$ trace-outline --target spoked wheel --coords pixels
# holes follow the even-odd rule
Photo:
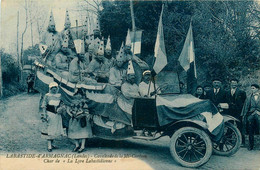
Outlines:
[[[189,167],[198,167],[206,163],[210,158],[212,154],[212,143],[208,135],[202,130],[196,128],[190,127],[185,127],[176,131],[171,138],[170,149],[172,155],[175,161],[182,165],[182,166]]]
[[[238,128],[234,125],[226,121],[224,129],[224,133],[219,143],[213,143],[213,150],[214,154],[220,155],[223,156],[230,156],[236,153],[239,149],[242,141],[242,137],[240,132]]]

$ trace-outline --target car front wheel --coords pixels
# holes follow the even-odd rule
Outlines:
[[[212,154],[212,143],[208,135],[202,130],[197,128],[191,127],[183,127],[178,130],[172,135],[170,143],[170,150],[174,160],[180,164],[185,167],[198,167],[206,163],[210,158]]]

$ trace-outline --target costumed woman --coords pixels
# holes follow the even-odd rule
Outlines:
[[[67,112],[71,117],[70,121],[69,122],[68,134],[68,138],[73,139],[75,144],[75,146],[72,152],[76,152],[80,153],[84,151],[85,150],[85,146],[86,138],[91,138],[92,136],[92,131],[90,121],[89,123],[90,116],[86,102],[86,100],[84,96],[81,91],[77,92],[74,96],[74,100],[71,102],[73,103],[71,107],[67,107]]]
[[[41,116],[42,121],[44,126],[44,128],[42,128],[42,137],[48,140],[48,151],[51,152],[53,148],[57,148],[53,145],[53,140],[58,137],[64,135],[64,131],[62,125],[62,120],[61,115],[57,111],[61,101],[60,99],[61,95],[62,94],[58,93],[58,84],[55,82],[53,82],[49,84],[49,93],[45,94],[42,105],[43,112]]]

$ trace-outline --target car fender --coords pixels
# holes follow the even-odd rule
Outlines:
[[[223,115],[224,122],[235,121],[239,122],[241,121],[236,118],[232,116],[228,115]]]
[[[208,128],[208,127],[207,123],[199,120],[187,119],[183,120],[180,120],[173,123],[166,128],[165,132],[168,133],[172,134],[172,133],[180,128],[184,127],[188,127],[189,126],[198,128],[203,130],[207,130]]]

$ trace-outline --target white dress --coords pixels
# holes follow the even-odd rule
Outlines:
[[[55,94],[47,93],[44,97],[42,105],[43,108],[46,108],[47,116],[47,122],[43,122],[43,127],[41,131],[42,137],[46,139],[54,139],[60,136],[64,135],[64,132],[62,124],[62,120],[61,115],[56,112],[58,106],[60,102],[60,98],[61,94]],[[55,109],[53,110],[51,110],[47,108],[51,108],[51,107]]]

